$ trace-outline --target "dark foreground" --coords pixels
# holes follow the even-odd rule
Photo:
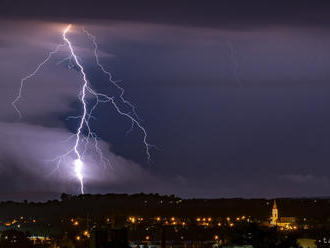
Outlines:
[[[330,201],[326,198],[300,199],[276,199],[279,213],[278,223],[271,223],[273,200],[261,199],[183,199],[173,196],[161,196],[157,194],[137,194],[133,195],[119,194],[74,196],[62,194],[61,199],[40,203],[25,202],[21,203],[13,202],[1,202],[0,207],[0,226],[1,230],[0,247],[63,247],[89,248],[162,247],[183,247],[187,248],[230,247],[330,247]]]

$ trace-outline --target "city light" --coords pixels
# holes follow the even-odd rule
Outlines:
[[[90,238],[90,234],[88,230],[85,230],[83,233],[83,235],[87,237],[88,238]]]

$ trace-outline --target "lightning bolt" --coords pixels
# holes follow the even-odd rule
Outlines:
[[[54,54],[58,52],[60,48],[64,46],[64,44],[60,44],[56,46],[56,47],[53,51],[49,52],[46,58],[38,65],[37,66],[35,70],[30,74],[21,79],[20,85],[19,89],[18,94],[12,103],[11,103],[14,108],[18,114],[20,119],[22,118],[22,114],[18,107],[17,106],[18,101],[21,99],[22,95],[22,93],[25,82],[26,81],[35,76],[44,65],[51,59]]]
[[[58,165],[63,162],[64,159],[71,154],[74,154],[75,158],[73,161],[74,169],[75,174],[80,183],[80,190],[83,195],[84,193],[84,178],[83,174],[84,166],[83,157],[87,149],[87,145],[90,138],[93,138],[95,143],[95,150],[99,155],[102,161],[109,163],[110,161],[104,157],[102,151],[98,145],[98,138],[91,128],[89,122],[95,109],[99,103],[111,103],[118,114],[130,120],[131,124],[131,129],[136,125],[143,134],[143,141],[145,148],[148,161],[151,159],[150,148],[153,147],[147,140],[147,131],[140,122],[140,120],[136,112],[136,107],[124,98],[125,91],[117,82],[113,80],[110,72],[106,70],[99,60],[98,51],[98,46],[96,42],[96,37],[83,28],[83,31],[93,43],[95,59],[98,66],[107,76],[110,84],[120,91],[119,99],[127,106],[129,107],[130,112],[126,112],[121,109],[117,103],[115,97],[110,96],[96,91],[90,87],[89,81],[83,65],[80,61],[78,56],[68,36],[68,34],[73,25],[69,24],[63,31],[62,36],[65,44],[60,44],[52,51],[48,55],[36,68],[33,72],[22,79],[17,97],[15,99],[12,104],[21,119],[22,115],[17,106],[17,102],[21,99],[23,88],[25,81],[36,75],[43,65],[45,65],[58,50],[63,46],[67,46],[70,53],[70,56],[59,62],[61,63],[68,59],[72,59],[78,68],[83,80],[79,98],[82,106],[82,114],[79,116],[71,116],[71,118],[79,119],[79,124],[76,131],[69,139],[74,138],[74,143],[72,148],[64,154],[54,159],[56,160]],[[95,97],[96,101],[89,110],[88,105],[87,98],[89,94]],[[82,135],[85,127],[87,130],[87,135]],[[84,149],[80,146],[85,143]]]
[[[136,107],[124,97],[125,92],[124,88],[120,87],[118,83],[111,78],[113,78],[111,73],[105,69],[103,65],[100,63],[98,53],[98,46],[96,41],[96,37],[90,33],[84,28],[83,27],[83,32],[85,33],[92,42],[94,47],[94,55],[98,66],[102,71],[103,73],[107,75],[108,79],[108,82],[117,88],[120,92],[120,100],[125,104],[131,109],[131,113],[126,113],[122,112],[116,103],[113,99],[108,98],[111,102],[118,113],[123,116],[127,118],[131,121],[132,125],[130,131],[133,129],[134,125],[135,125],[140,129],[143,134],[143,140],[146,151],[146,152],[149,162],[151,158],[150,149],[150,148],[155,146],[148,143],[147,140],[147,134],[146,130],[140,123],[140,119],[137,114],[136,111]]]
[[[86,92],[88,85],[86,74],[83,67],[78,60],[77,56],[75,53],[71,43],[67,37],[67,33],[70,29],[71,28],[71,24],[69,24],[66,28],[63,33],[63,38],[67,44],[75,62],[79,68],[81,73],[83,77],[83,81],[84,81],[82,88],[82,95],[80,100],[81,100],[83,107],[83,111],[82,116],[80,120],[79,126],[76,133],[76,138],[74,146],[74,153],[76,154],[77,158],[74,162],[75,170],[76,175],[80,182],[81,186],[81,193],[84,194],[84,187],[82,171],[83,164],[79,150],[80,137],[84,123],[86,119],[87,113]]]

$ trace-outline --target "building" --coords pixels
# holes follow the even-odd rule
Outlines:
[[[274,226],[278,223],[279,219],[277,204],[276,205],[276,200],[274,200],[274,202],[272,210],[272,214],[270,224]]]
[[[270,226],[276,226],[280,227],[281,230],[293,230],[297,229],[296,222],[296,218],[294,217],[281,217],[279,216],[279,212],[277,207],[276,200],[274,200],[274,202],[272,210],[272,214],[270,220]]]
[[[101,229],[94,230],[92,234],[92,237],[90,241],[90,247],[93,248],[129,248],[128,241],[127,229],[125,228],[121,228],[113,229],[115,228],[110,229],[104,228],[99,228]]]

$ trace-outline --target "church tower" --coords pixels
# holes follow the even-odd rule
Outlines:
[[[276,201],[275,199],[274,202],[272,210],[271,222],[269,223],[272,225],[276,225],[278,221],[279,217],[278,212]]]

